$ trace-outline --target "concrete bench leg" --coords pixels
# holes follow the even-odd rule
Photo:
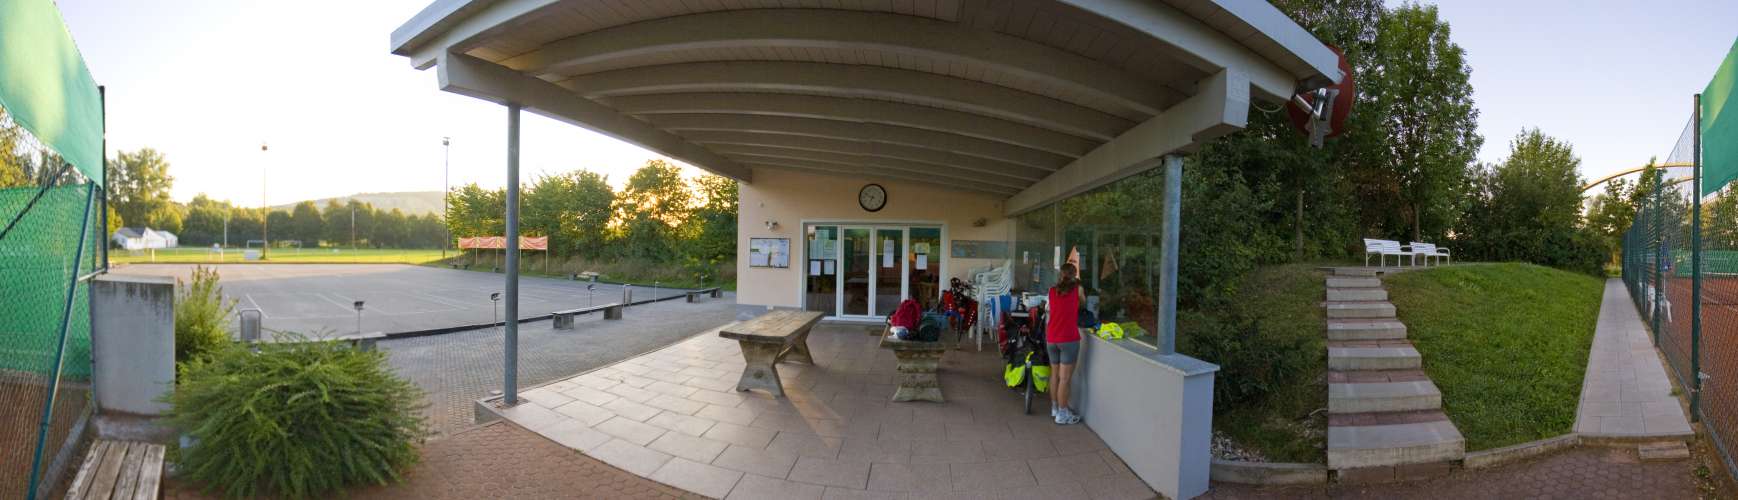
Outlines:
[[[695,303],[697,300],[697,295],[699,294],[693,293],[686,293],[686,303]]]
[[[897,361],[896,390],[892,398],[894,402],[920,401],[945,402],[939,383],[937,372],[940,362],[945,351],[935,350],[895,350]]]
[[[779,359],[784,346],[776,344],[741,342],[740,346],[746,363],[746,367],[736,388],[739,391],[747,391],[751,389],[763,389],[775,396],[784,397],[781,380],[774,365]]]
[[[609,320],[618,320],[622,319],[623,313],[623,308],[619,306],[617,307],[612,307],[604,309],[604,319]]]
[[[573,315],[558,314],[553,316],[553,328],[557,330],[572,330],[574,327],[574,322]]]
[[[788,351],[784,353],[783,358],[791,358],[796,361],[811,365],[814,365],[814,361],[807,343],[808,331],[804,331],[791,340],[791,344]]]

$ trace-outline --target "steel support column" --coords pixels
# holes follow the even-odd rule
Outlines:
[[[508,103],[507,179],[505,189],[505,211],[506,267],[504,290],[505,294],[504,349],[504,378],[503,401],[507,406],[518,405],[517,369],[518,353],[519,281],[518,251],[519,247],[519,197],[520,193],[519,174],[520,127],[521,106],[517,103]]]
[[[1183,158],[1175,154],[1165,156],[1163,160],[1165,170],[1163,228],[1161,256],[1160,326],[1159,352],[1164,355],[1174,354],[1176,349],[1177,272],[1179,256],[1181,192],[1181,181]]]

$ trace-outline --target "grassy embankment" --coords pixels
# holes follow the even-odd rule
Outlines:
[[[1317,463],[1325,462],[1326,394],[1324,375],[1326,365],[1325,316],[1321,303],[1325,295],[1324,273],[1316,269],[1323,264],[1311,263],[1274,266],[1258,269],[1245,276],[1230,306],[1203,314],[1198,312],[1179,316],[1179,329],[1184,352],[1222,365],[1216,384],[1243,384],[1239,392],[1250,395],[1244,401],[1218,401],[1213,426],[1244,448],[1261,453],[1269,461]],[[1211,341],[1190,335],[1220,337]]]
[[[1424,358],[1424,370],[1443,393],[1445,411],[1466,438],[1468,451],[1496,448],[1568,433],[1572,428],[1603,292],[1603,281],[1592,276],[1526,264],[1458,265],[1393,275],[1384,280],[1400,320],[1408,326],[1410,338]]]

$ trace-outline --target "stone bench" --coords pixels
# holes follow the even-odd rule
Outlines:
[[[574,328],[574,315],[587,314],[592,312],[603,311],[605,320],[622,320],[624,306],[619,303],[609,303],[581,308],[552,312],[553,328],[559,330],[570,330]]]
[[[156,500],[159,495],[165,450],[165,445],[144,442],[104,440],[100,439],[93,443],[66,494],[68,500],[97,499]]]
[[[781,398],[784,394],[782,383],[775,366],[788,356],[813,366],[813,359],[806,342],[810,331],[822,319],[822,314],[814,311],[776,310],[746,321],[725,327],[719,333],[720,337],[738,341],[746,363],[746,367],[736,387],[738,391],[761,389]]]
[[[691,303],[695,303],[700,295],[708,295],[712,298],[720,298],[722,293],[720,287],[713,287],[704,289],[694,290],[686,292],[686,302]]]
[[[945,343],[937,341],[931,342],[901,340],[885,333],[878,344],[881,348],[893,351],[897,360],[896,390],[892,398],[894,402],[920,401],[945,402],[937,373],[943,355],[950,349]]]

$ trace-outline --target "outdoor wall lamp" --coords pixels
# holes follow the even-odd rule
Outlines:
[[[780,224],[776,221],[771,219],[767,219],[764,223],[766,229],[771,230],[775,230]]]

